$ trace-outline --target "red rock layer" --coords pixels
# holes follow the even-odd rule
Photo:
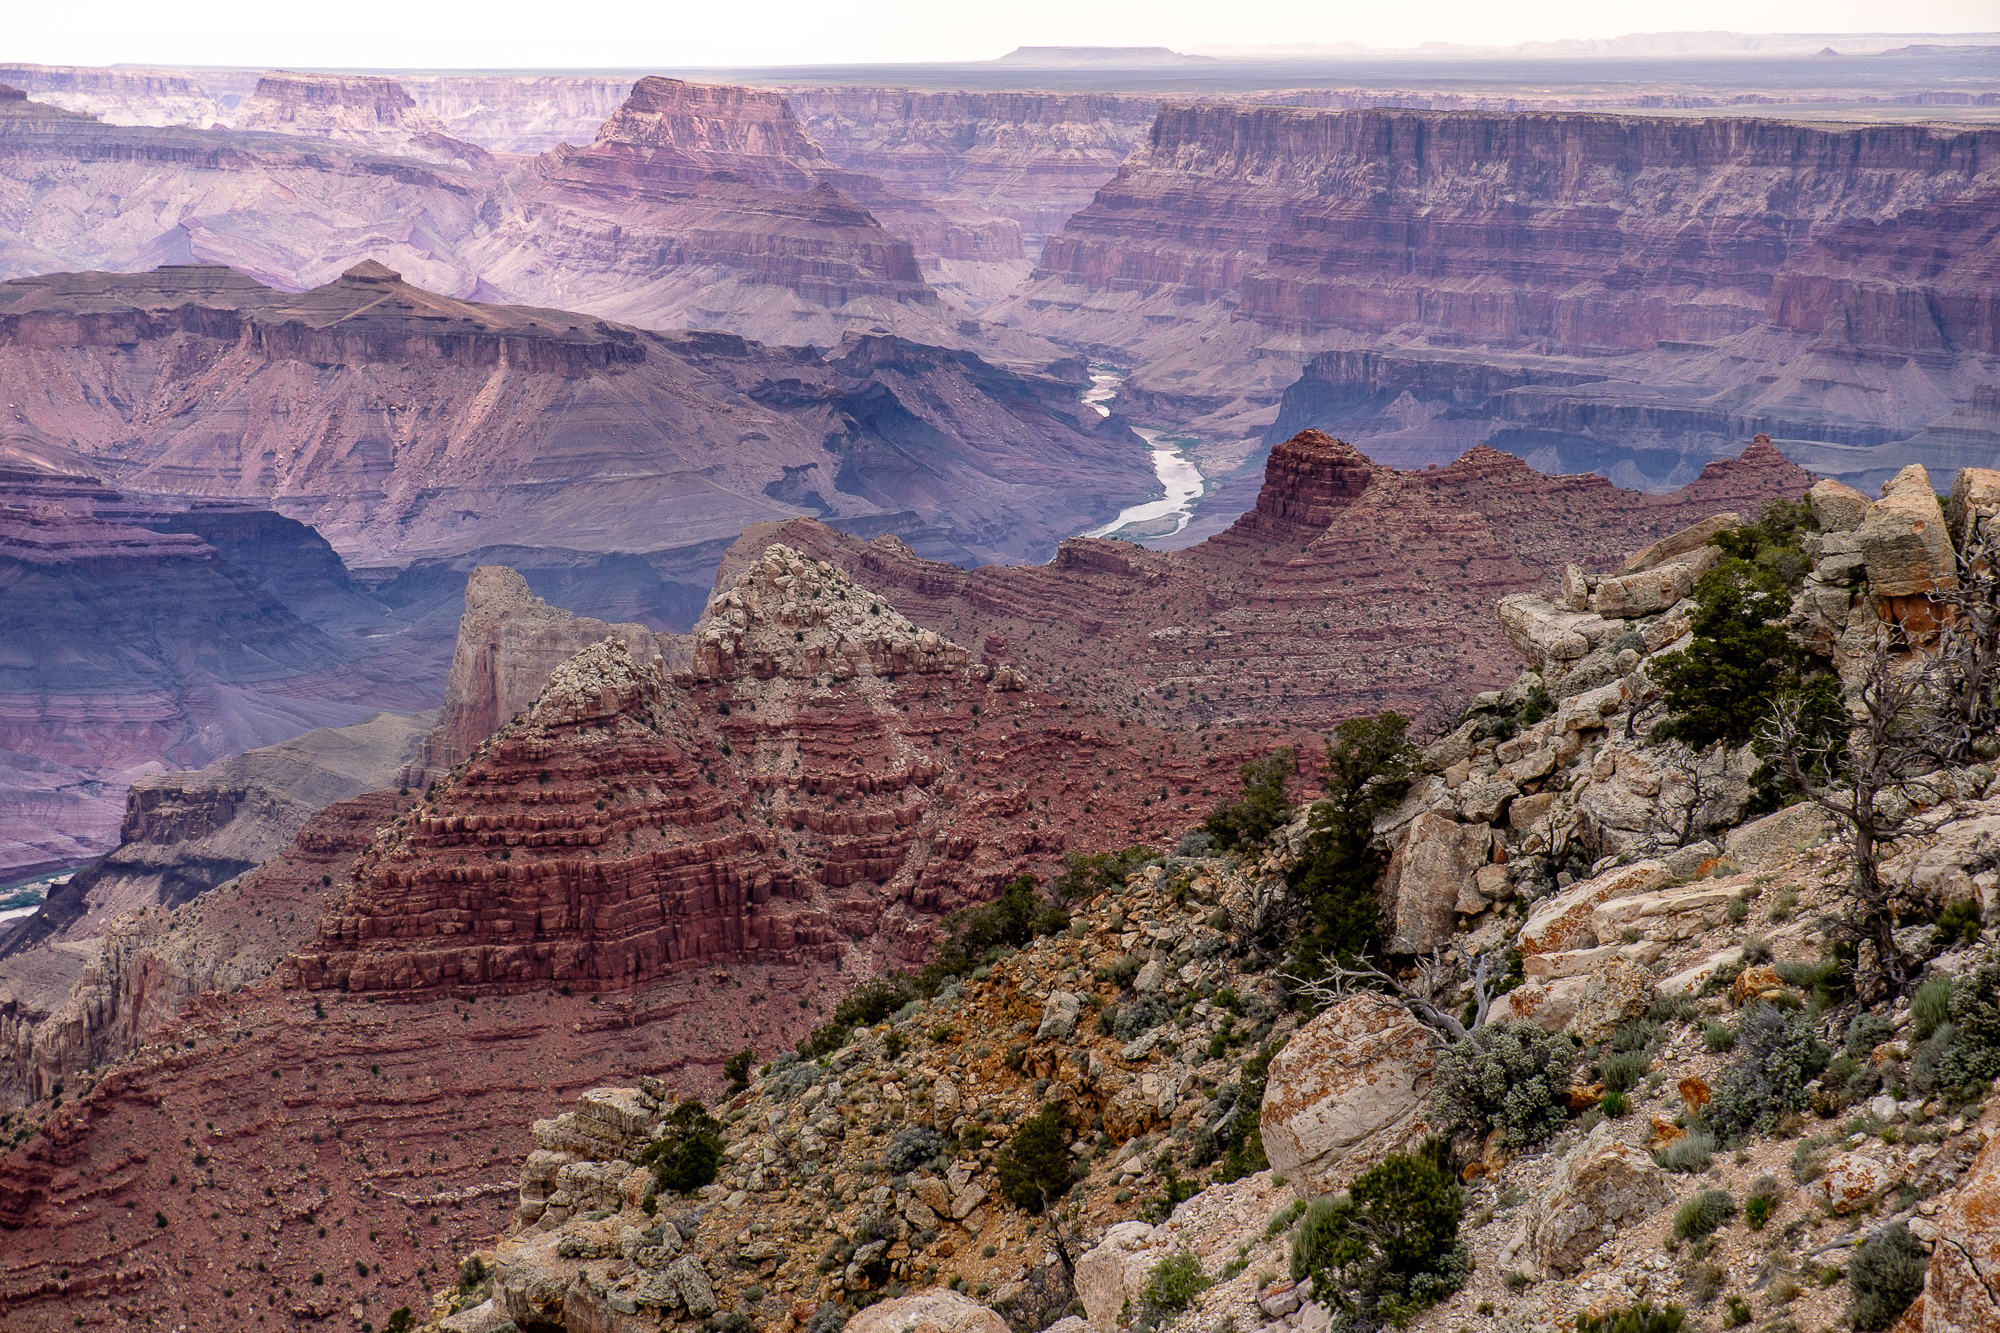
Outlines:
[[[893,654],[839,688],[839,656],[768,657],[740,645],[717,661],[697,640],[697,672],[670,676],[597,646],[563,668],[526,719],[503,728],[413,813],[386,827],[355,867],[353,889],[321,923],[316,943],[293,961],[300,984],[313,989],[404,990],[442,987],[624,989],[703,961],[834,959],[863,940],[899,964],[920,959],[933,915],[987,896],[1023,871],[1047,871],[1065,851],[1170,839],[1233,786],[1235,762],[1282,733],[1267,729],[1206,744],[1086,716],[1004,672],[973,668],[947,643],[934,656]],[[595,682],[562,704],[575,670]]]
[[[1308,431],[1273,450],[1257,506],[1228,531],[1185,551],[1158,553],[1126,543],[1075,538],[1046,566],[964,571],[917,559],[892,539],[863,543],[803,520],[746,533],[744,547],[779,539],[832,560],[888,595],[916,621],[961,639],[983,636],[987,660],[1018,665],[1057,691],[1156,725],[1180,726],[1277,716],[1317,729],[1381,707],[1415,713],[1512,679],[1519,667],[1490,610],[1498,595],[1543,583],[1571,560],[1603,568],[1640,544],[1721,511],[1754,512],[1773,497],[1801,494],[1813,481],[1763,440],[1706,467],[1697,481],[1667,496],[1622,490],[1598,476],[1544,476],[1511,455],[1480,447],[1447,467],[1405,474],[1371,463],[1353,447]]]

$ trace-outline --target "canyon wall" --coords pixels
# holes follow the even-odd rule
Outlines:
[[[831,159],[847,170],[875,175],[893,189],[918,198],[964,201],[1017,222],[1031,254],[1086,204],[1132,150],[1143,142],[1155,116],[1159,99],[1144,94],[944,91],[857,87],[791,86],[784,91],[804,126]]]
[[[851,339],[827,353],[766,347],[723,334],[655,334],[567,312],[462,302],[424,291],[372,261],[304,294],[280,292],[223,269],[185,266],[132,277],[72,274],[0,284],[0,372],[41,382],[18,406],[11,430],[68,445],[133,488],[182,495],[253,497],[320,530],[351,565],[380,568],[503,545],[582,551],[658,551],[732,539],[746,524],[800,512],[881,523],[954,560],[1039,558],[1063,536],[1102,520],[1150,480],[1143,451],[1076,400],[1078,367],[1060,379],[1001,370],[974,357],[879,336]]]
[[[233,265],[270,284],[296,289],[325,283],[364,258],[384,263],[441,292],[584,309],[658,328],[723,328],[778,343],[830,345],[852,328],[883,328],[945,346],[983,346],[1020,364],[1047,364],[1061,355],[1035,338],[965,321],[926,283],[914,248],[836,186],[836,172],[772,92],[644,79],[584,147],[559,144],[533,160],[502,160],[453,137],[395,81],[362,76],[270,75],[242,101],[243,129],[115,126],[18,96],[0,100],[0,276],[197,262]],[[1017,265],[1021,258],[975,252],[1008,246],[1005,221],[898,196],[880,202],[941,250],[930,259]],[[996,279],[974,275],[969,285],[989,290]]]
[[[1401,464],[1442,461],[1483,440],[1549,468],[1586,466],[1648,488],[1681,483],[1743,434],[1766,431],[1779,440],[1874,445],[1908,437],[1994,376],[1995,217],[2000,215],[2000,130],[1916,125],[1825,127],[1769,121],[1560,114],[1513,116],[1168,104],[1145,145],[1045,249],[1033,283],[1004,310],[1032,330],[1141,361],[1120,410],[1239,434],[1263,430],[1308,353],[1324,349],[1269,436],[1315,426],[1351,433]]]

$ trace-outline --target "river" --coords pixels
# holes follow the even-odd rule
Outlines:
[[[1165,496],[1125,508],[1109,524],[1083,534],[1090,537],[1106,537],[1134,524],[1149,524],[1169,518],[1175,519],[1172,531],[1147,533],[1152,537],[1167,537],[1184,529],[1192,518],[1193,507],[1204,493],[1204,479],[1192,460],[1182,455],[1182,443],[1167,437],[1163,431],[1134,427],[1134,432],[1144,440],[1151,451],[1155,472]],[[1082,401],[1106,417],[1127,373],[1112,366],[1093,363],[1090,368],[1091,387],[1082,394]]]

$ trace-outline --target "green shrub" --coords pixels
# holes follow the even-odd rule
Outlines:
[[[1761,1230],[1776,1209],[1781,1199],[1782,1187],[1774,1175],[1762,1174],[1752,1180],[1744,1205],[1745,1224],[1752,1230]]]
[[[1735,1044],[1736,1036],[1735,1030],[1727,1025],[1719,1022],[1711,1022],[1704,1027],[1704,1044],[1710,1053],[1726,1053],[1732,1050]]]
[[[1294,1234],[1291,1271],[1299,1278],[1312,1277],[1315,1300],[1330,1304],[1350,1324],[1369,1326],[1385,1321],[1399,1323],[1458,1289],[1470,1271],[1470,1254],[1458,1238],[1464,1198],[1447,1164],[1442,1144],[1431,1143],[1414,1155],[1393,1154],[1357,1178],[1347,1194],[1335,1200],[1315,1200]]]
[[[1958,946],[1971,946],[1978,942],[1981,929],[1981,913],[1977,898],[1967,898],[1947,905],[1939,914],[1934,924],[1932,946],[1940,950]]]
[[[1938,1086],[1956,1096],[1967,1096],[2000,1074],[2000,991],[2000,964],[1987,962],[1952,984],[1948,1010],[1952,1030],[1951,1045],[1937,1065]]]
[[[754,1050],[746,1048],[728,1058],[724,1063],[723,1071],[729,1080],[731,1093],[747,1088],[756,1059]]]
[[[1739,1328],[1751,1322],[1753,1318],[1753,1312],[1748,1302],[1743,1297],[1731,1292],[1725,1298],[1726,1313],[1724,1321],[1725,1328]]]
[[[1067,1145],[1068,1121],[1062,1106],[1051,1103],[1025,1122],[994,1160],[1000,1191],[1019,1208],[1036,1215],[1067,1193],[1076,1178]]]
[[[1260,1110],[1267,1084],[1269,1064],[1284,1043],[1273,1041],[1265,1044],[1256,1055],[1244,1064],[1229,1119],[1216,1127],[1216,1144],[1222,1160],[1210,1177],[1215,1184],[1233,1181],[1267,1168],[1269,1164],[1261,1141]]]
[[[1294,944],[1294,969],[1305,977],[1319,976],[1325,959],[1353,960],[1379,947],[1384,932],[1375,889],[1385,860],[1374,839],[1374,819],[1402,799],[1415,775],[1418,754],[1407,736],[1408,720],[1395,712],[1384,712],[1373,718],[1352,719],[1339,725],[1326,749],[1323,767],[1324,795],[1311,806],[1308,834],[1298,862],[1287,873],[1288,901],[1297,909],[1298,931]]]
[[[1296,768],[1296,751],[1291,747],[1283,747],[1260,759],[1246,760],[1238,769],[1242,792],[1237,801],[1219,805],[1201,826],[1221,851],[1260,844],[1271,832],[1285,823],[1290,813],[1286,787]]]
[[[1826,1068],[1831,1052],[1817,1039],[1809,1014],[1785,1012],[1774,1006],[1759,1003],[1746,1011],[1739,1023],[1734,1058],[1718,1079],[1705,1115],[1708,1126],[1723,1143],[1736,1142],[1751,1134],[1768,1134],[1782,1114],[1809,1109],[1812,1099],[1805,1086]]]
[[[667,1115],[660,1135],[639,1154],[638,1164],[652,1169],[657,1190],[690,1194],[715,1180],[722,1160],[721,1126],[697,1100],[679,1102]]]
[[[884,1151],[884,1166],[893,1175],[904,1175],[943,1158],[948,1142],[942,1133],[926,1127],[906,1127],[896,1133]]]
[[[1177,1313],[1188,1308],[1199,1294],[1213,1284],[1204,1272],[1199,1259],[1191,1253],[1179,1252],[1163,1259],[1150,1270],[1141,1298],[1148,1311],[1157,1314]]]
[[[1846,1273],[1853,1300],[1852,1326],[1867,1333],[1877,1333],[1890,1327],[1922,1291],[1928,1258],[1922,1245],[1902,1222],[1898,1222],[1856,1248]]]
[[[1431,1102],[1442,1127],[1449,1132],[1502,1130],[1509,1145],[1520,1147],[1540,1142],[1558,1131],[1566,1121],[1565,1093],[1577,1061],[1575,1044],[1566,1036],[1545,1033],[1530,1023],[1491,1023],[1473,1031],[1466,1041],[1455,1043],[1440,1051],[1434,1063]]]
[[[1729,1192],[1719,1189],[1708,1189],[1700,1192],[1683,1203],[1674,1216],[1673,1233],[1677,1240],[1687,1241],[1710,1235],[1736,1213],[1736,1204]]]
[[[1872,1011],[1863,1011],[1851,1021],[1847,1029],[1843,1049],[1848,1057],[1858,1060],[1865,1058],[1878,1046],[1892,1038],[1895,1029],[1888,1019]]]
[[[1913,997],[1912,1008],[1916,1037],[1920,1040],[1928,1039],[1938,1027],[1949,1019],[1952,994],[1952,979],[1945,975],[1938,975],[1928,979],[1919,986]]]
[[[1601,1058],[1598,1063],[1598,1075],[1607,1093],[1624,1094],[1644,1078],[1651,1061],[1649,1056],[1643,1049],[1616,1053]]]
[[[1578,1333],[1681,1333],[1685,1320],[1684,1312],[1677,1306],[1669,1305],[1656,1307],[1645,1300],[1631,1306],[1599,1315],[1577,1314],[1574,1323]]]
[[[945,936],[932,961],[911,980],[913,995],[932,996],[952,979],[969,975],[999,948],[1020,948],[1039,936],[1067,930],[1070,920],[1067,912],[1037,895],[1035,878],[1025,874],[1010,883],[995,901],[961,910],[945,918]]]
[[[1665,1170],[1687,1174],[1696,1174],[1706,1171],[1711,1164],[1716,1141],[1713,1135],[1701,1130],[1693,1130],[1659,1149],[1655,1154],[1656,1163]]]
[[[1700,577],[1695,586],[1694,641],[1688,650],[1655,657],[1648,671],[1661,686],[1670,718],[1652,729],[1653,742],[1680,741],[1699,751],[1721,740],[1733,748],[1753,741],[1780,696],[1798,688],[1808,663],[1804,651],[1789,637],[1783,622],[1790,609],[1792,589],[1742,559],[1727,559]]]
[[[1124,887],[1127,877],[1149,863],[1159,860],[1160,853],[1146,847],[1133,846],[1116,853],[1089,854],[1071,853],[1064,857],[1064,868],[1051,885],[1052,896],[1059,903],[1087,902],[1106,892],[1117,892]]]

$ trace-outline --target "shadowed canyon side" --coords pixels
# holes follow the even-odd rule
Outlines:
[[[606,640],[561,665],[526,716],[504,726],[423,799],[378,794],[326,807],[280,858],[177,909],[136,913],[115,926],[88,999],[118,1017],[106,1040],[152,1042],[102,1076],[74,1075],[42,1133],[0,1160],[0,1297],[21,1329],[65,1326],[80,1308],[129,1321],[193,1306],[247,1312],[247,1291],[290,1286],[280,1318],[305,1321],[360,1303],[371,1322],[435,1286],[438,1250],[477,1242],[503,1221],[492,1163],[528,1147],[518,1126],[578,1089],[639,1072],[661,1073],[685,1092],[707,1091],[722,1052],[792,1045],[855,980],[921,960],[937,912],[986,896],[1024,869],[1046,875],[1065,853],[1170,837],[1234,784],[1236,763],[1294,735],[1275,727],[1196,738],[1113,724],[903,618],[887,600],[824,565],[775,547],[742,564],[694,635],[689,670],[672,672]],[[167,1176],[186,1168],[178,1151],[158,1151],[162,1117],[200,1137],[202,1204],[228,1202],[225,1223],[182,1209]],[[98,1214],[144,1199],[173,1209],[176,1225],[105,1231]]]
[[[65,274],[0,284],[0,374],[27,383],[5,429],[27,440],[62,441],[132,489],[259,499],[321,531],[353,566],[381,569],[503,545],[589,552],[655,552],[729,540],[751,523],[802,511],[906,533],[926,551],[959,561],[1042,558],[1062,536],[1103,520],[1150,480],[1137,439],[1079,404],[1072,380],[1003,370],[969,355],[876,335],[850,338],[829,352],[767,347],[721,333],[655,334],[563,311],[461,302],[422,290],[371,260],[304,294],[274,290],[227,269],[189,265],[139,275]],[[707,584],[707,569],[680,575]]]
[[[1754,431],[1794,442],[1877,445],[1911,436],[1993,380],[2000,357],[1994,338],[2000,130],[1941,126],[1820,127],[1779,122],[1569,114],[1513,116],[1168,104],[1145,145],[1045,249],[1033,283],[1003,310],[1032,330],[1138,362],[1120,410],[1237,438],[1263,431],[1305,352],[1325,349],[1284,401],[1274,438],[1311,425],[1348,434],[1401,466],[1442,461],[1484,441],[1551,471],[1591,469],[1648,489],[1687,482],[1703,463]]]
[[[425,641],[411,615],[394,614],[354,585],[325,540],[301,524],[248,504],[182,502],[120,491],[91,476],[77,456],[31,440],[17,417],[0,445],[0,882],[75,863],[116,844],[127,785],[162,768],[194,767],[319,726],[347,725],[378,711],[434,706],[445,646]]]
[[[1508,590],[1542,585],[1571,561],[1596,563],[1721,511],[1755,514],[1771,499],[1800,497],[1814,481],[1760,437],[1735,458],[1713,462],[1685,489],[1660,496],[1622,490],[1598,475],[1544,476],[1513,456],[1480,446],[1446,467],[1403,473],[1373,462],[1350,445],[1308,430],[1270,452],[1257,504],[1227,531],[1182,551],[1156,552],[1118,541],[1072,538],[1046,566],[957,570],[922,560],[891,538],[862,542],[803,519],[747,532],[739,550],[780,539],[832,561],[889,595],[919,623],[964,640],[984,633],[989,659],[1012,662],[1081,701],[1159,726],[1180,727],[1279,716],[1316,729],[1388,707],[1410,714],[1510,681],[1519,669],[1513,651],[1484,608]]]

